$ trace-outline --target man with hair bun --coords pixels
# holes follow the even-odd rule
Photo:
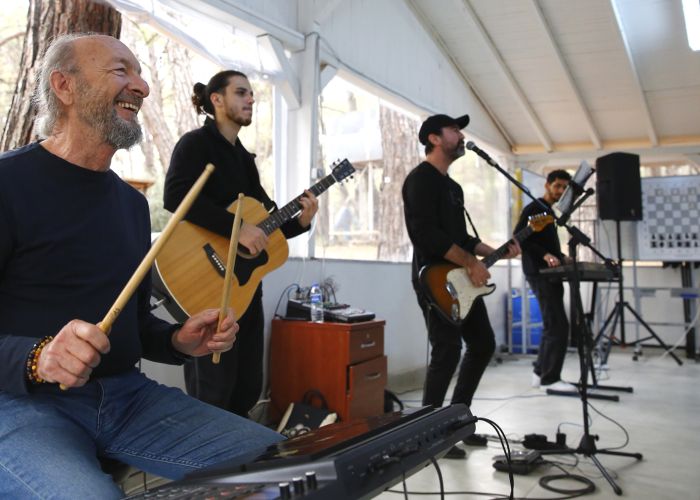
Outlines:
[[[173,212],[209,162],[217,167],[185,218],[191,222],[226,238],[230,238],[234,215],[226,209],[235,201],[240,193],[258,200],[270,211],[277,207],[262,187],[253,155],[246,150],[238,137],[240,129],[251,124],[254,100],[253,90],[246,75],[233,69],[216,73],[206,85],[200,83],[194,84],[192,101],[198,114],[207,115],[204,124],[201,128],[186,133],[175,146],[166,177],[164,191],[164,207]],[[262,285],[260,283],[247,310],[238,320],[240,330],[232,350],[222,356],[218,364],[213,363],[211,357],[197,358],[185,364],[185,377],[187,392],[201,400],[245,417],[257,401],[263,388],[264,318],[262,302]],[[308,230],[318,207],[316,197],[308,189],[299,201],[302,207],[300,215],[280,227],[286,238],[296,236]],[[238,241],[252,253],[256,254],[267,247],[267,237],[261,228],[243,221]]]

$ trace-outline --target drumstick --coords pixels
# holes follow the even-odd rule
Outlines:
[[[187,193],[159,236],[127,283],[102,321],[97,326],[107,335],[121,312],[151,267],[158,253],[165,244],[175,229],[177,225],[184,217],[204,186],[208,178],[215,168],[213,164],[207,164],[203,172]],[[65,386],[61,384],[60,388],[66,390]]]
[[[244,194],[239,193],[237,206],[232,229],[227,261],[223,288],[222,299],[217,330],[220,331],[222,322],[225,319],[230,297],[231,285],[237,252]],[[221,352],[214,352],[212,358],[213,364],[219,364]]]

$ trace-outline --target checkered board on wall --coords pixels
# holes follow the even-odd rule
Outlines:
[[[644,260],[683,261],[700,261],[700,176],[684,176],[680,177],[655,177],[642,179],[642,192],[643,220],[638,223],[637,232],[639,259]]]

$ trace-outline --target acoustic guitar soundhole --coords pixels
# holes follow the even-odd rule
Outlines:
[[[266,264],[269,260],[268,253],[264,250],[255,256],[249,256],[244,259],[236,259],[234,270],[234,274],[238,280],[239,286],[243,286],[248,283],[255,269]],[[225,276],[225,264],[223,260],[208,242],[202,248],[206,255],[207,259],[217,273],[223,279]]]

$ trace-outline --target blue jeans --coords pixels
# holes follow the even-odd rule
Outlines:
[[[33,498],[96,498],[107,499],[124,497],[122,493],[100,467],[98,456],[113,458],[147,472],[171,479],[179,479],[189,472],[221,462],[247,463],[270,445],[283,439],[280,435],[253,422],[188,397],[179,390],[156,384],[135,369],[129,373],[94,380],[80,388],[61,391],[54,385],[37,386],[31,395],[14,395],[0,391],[0,498],[20,499]]]

